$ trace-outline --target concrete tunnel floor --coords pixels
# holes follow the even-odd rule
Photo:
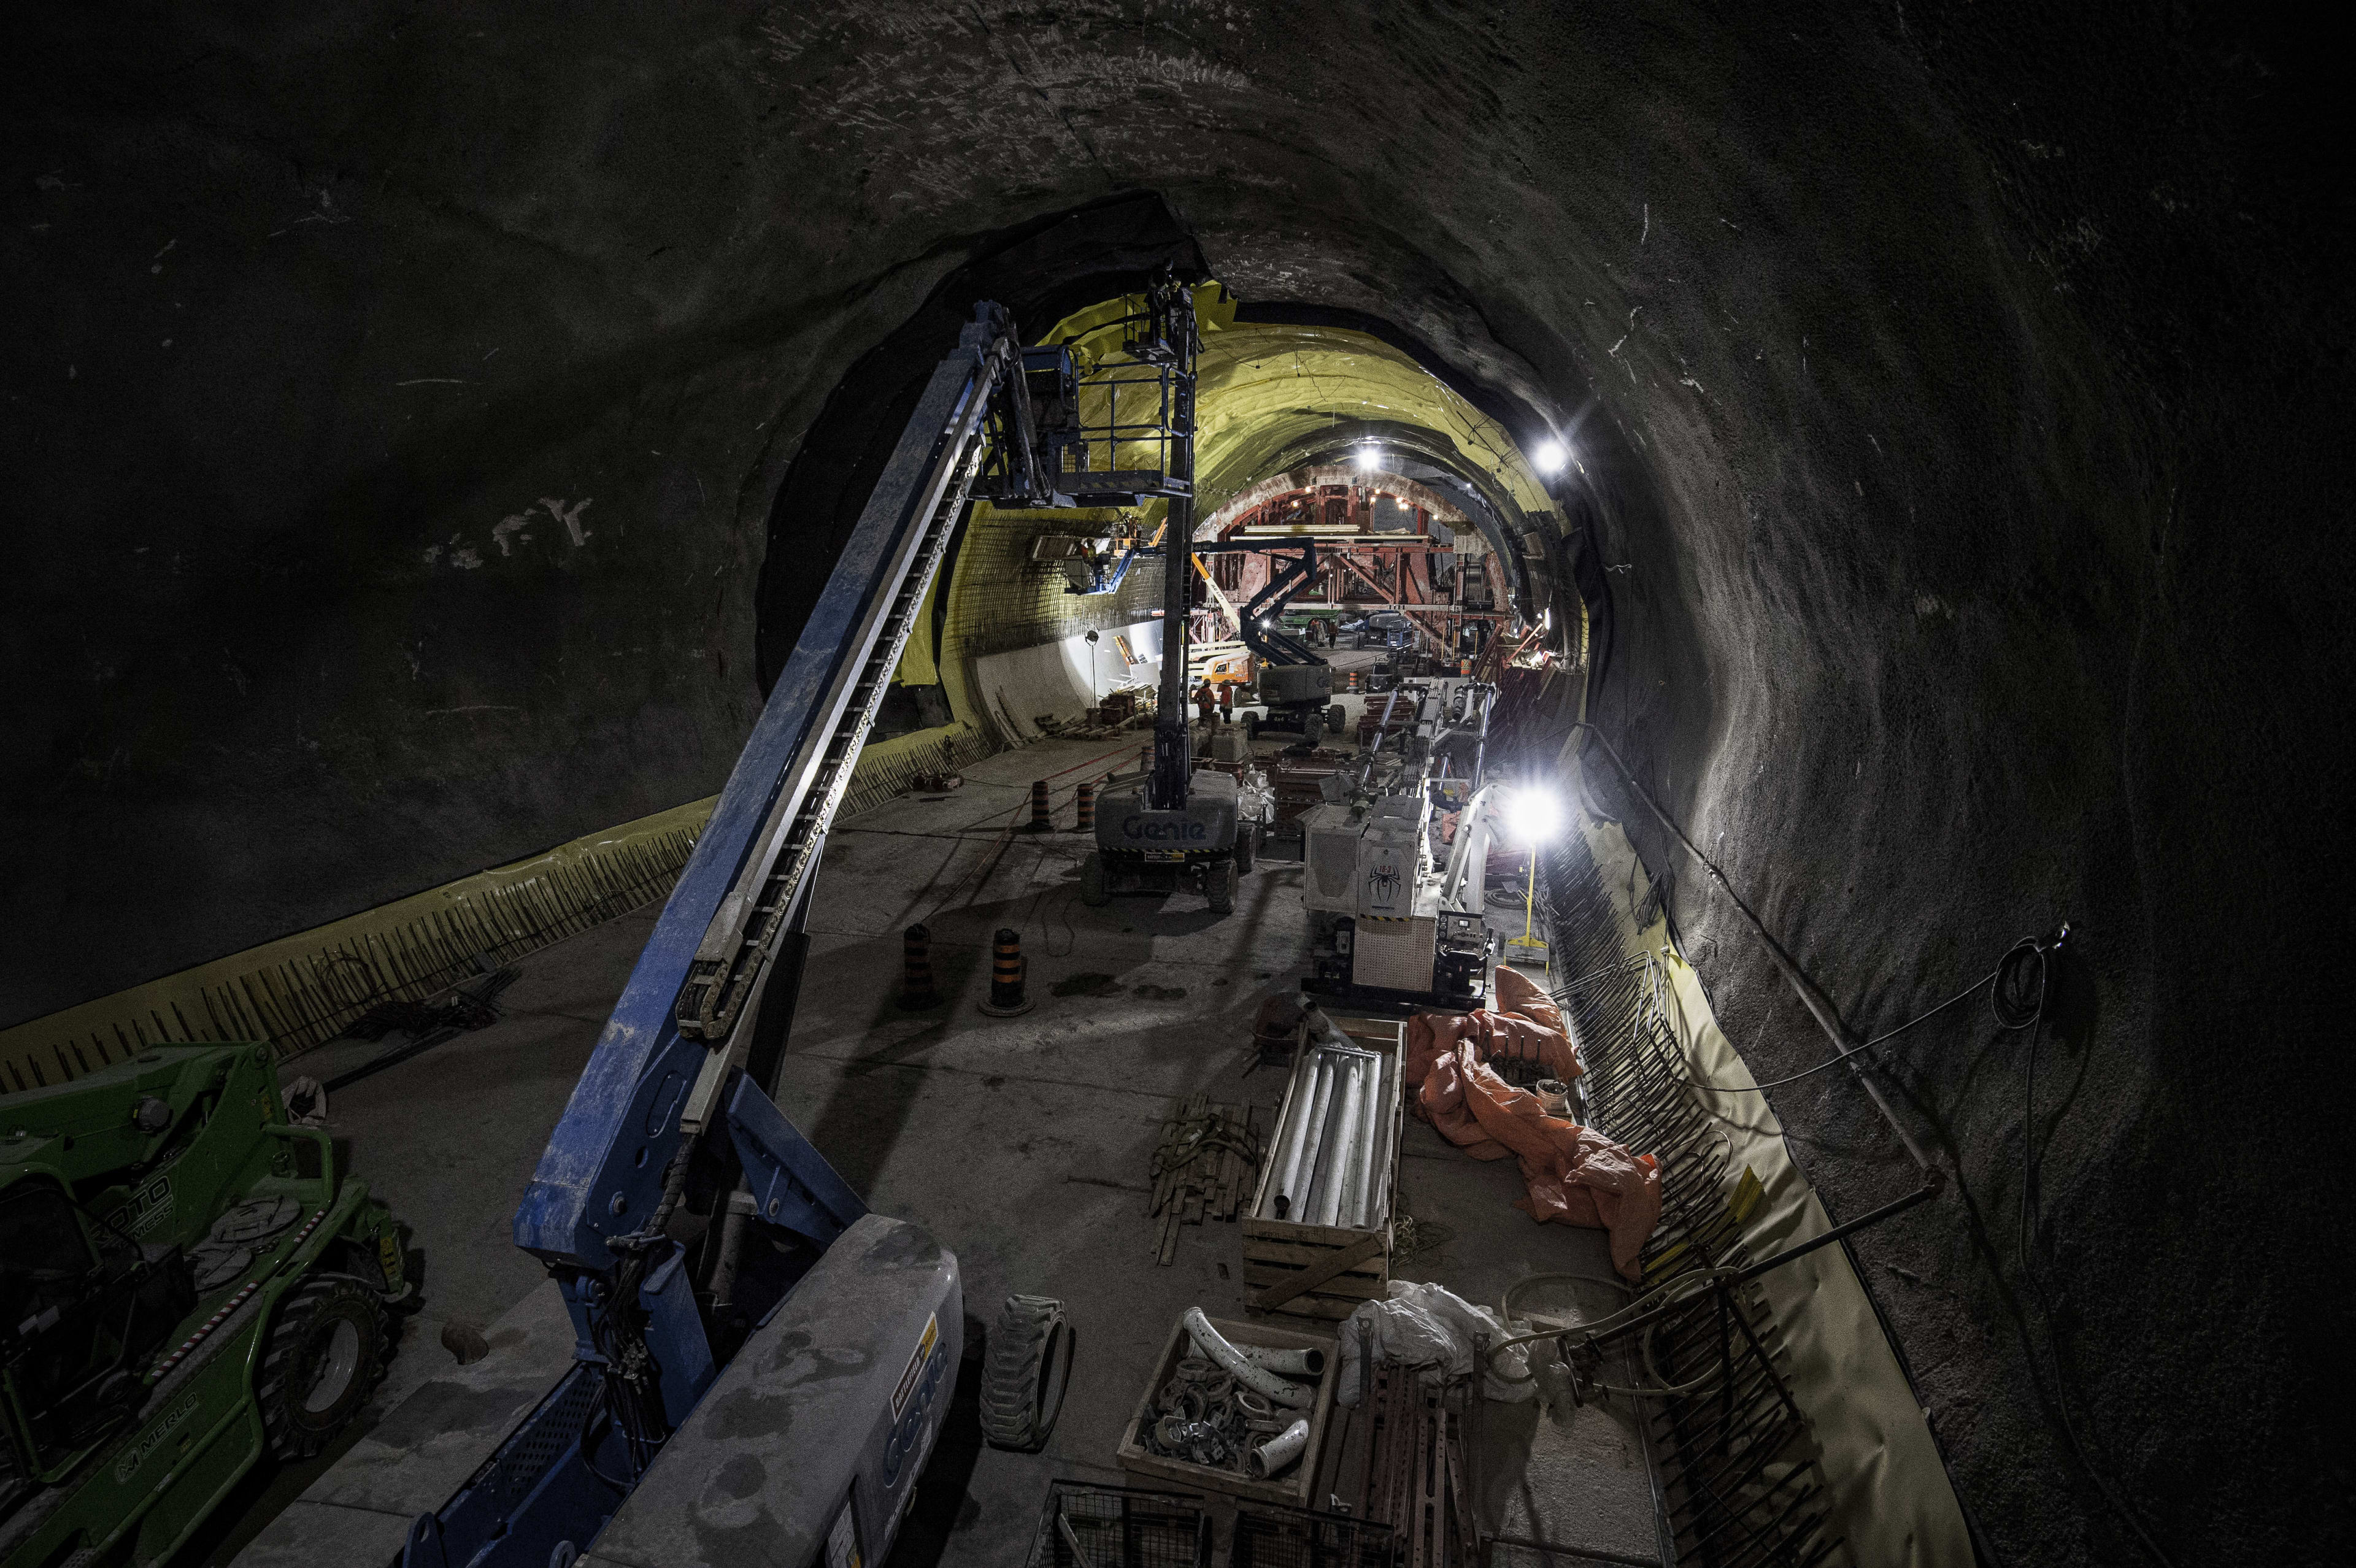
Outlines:
[[[1068,1401],[1046,1451],[1021,1456],[983,1446],[973,1410],[974,1351],[893,1563],[1023,1563],[1052,1476],[1108,1484],[1166,1485],[1118,1469],[1114,1454],[1154,1359],[1185,1307],[1245,1316],[1239,1226],[1215,1221],[1181,1228],[1173,1264],[1157,1266],[1147,1208],[1151,1154],[1173,1099],[1194,1093],[1258,1107],[1264,1137],[1282,1095],[1282,1070],[1253,1067],[1250,1019],[1262,997],[1291,989],[1307,966],[1308,924],[1297,860],[1263,859],[1223,918],[1194,892],[1119,896],[1100,910],[1081,904],[1069,774],[1058,781],[1055,834],[1003,833],[1027,816],[1030,781],[1097,759],[1116,766],[1142,739],[1043,741],[978,763],[947,797],[903,796],[836,826],[809,923],[814,942],[777,1095],[782,1108],[875,1210],[925,1225],[959,1257],[969,1319],[987,1325],[1011,1291],[1062,1298],[1077,1334]],[[370,1188],[412,1225],[425,1257],[423,1303],[369,1410],[328,1455],[251,1485],[246,1504],[181,1561],[223,1564],[368,1427],[452,1359],[438,1341],[446,1322],[487,1328],[543,1278],[509,1238],[510,1214],[659,912],[657,904],[523,958],[498,1022],[337,1093],[329,1125]],[[1561,1429],[1525,1403],[1485,1407],[1475,1463],[1487,1529],[1644,1556],[1655,1550],[1650,1486],[1637,1436],[1620,1416],[1590,1407]],[[1417,1249],[1394,1260],[1395,1277],[1438,1282],[1491,1307],[1512,1280],[1544,1271],[1610,1275],[1602,1233],[1535,1222],[1510,1205],[1522,1189],[1512,1165],[1466,1158],[1410,1116],[1399,1161],[1398,1211],[1417,1220]],[[984,1015],[991,933],[1002,925],[1022,931],[1033,1011],[1010,1020]],[[895,1005],[904,927],[926,922],[945,1006],[912,1014]],[[381,1048],[343,1041],[286,1064],[285,1076],[337,1072]],[[1118,994],[1058,996],[1058,981],[1087,973],[1111,976]],[[1339,1326],[1281,1316],[1271,1321],[1324,1333]]]

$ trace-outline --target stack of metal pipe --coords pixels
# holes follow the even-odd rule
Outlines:
[[[1389,1195],[1385,1176],[1389,1168],[1398,1090],[1396,1061],[1390,1054],[1356,1046],[1329,1024],[1298,1054],[1281,1122],[1274,1136],[1272,1174],[1264,1193],[1259,1217],[1351,1229],[1375,1229],[1386,1222]]]

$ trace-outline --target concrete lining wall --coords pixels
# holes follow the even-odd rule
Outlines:
[[[1025,741],[1039,738],[1041,717],[1071,723],[1103,696],[1121,688],[1156,686],[1161,673],[1162,624],[1156,619],[1105,628],[1092,645],[1083,633],[1026,648],[982,656],[973,661],[973,686],[985,709]],[[1114,638],[1125,636],[1139,662],[1128,665],[1119,656]]]

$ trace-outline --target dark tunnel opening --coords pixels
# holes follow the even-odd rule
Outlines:
[[[1812,5],[1792,9],[1152,5],[477,8],[366,0],[294,17],[268,6],[18,15],[5,56],[8,333],[0,468],[11,476],[0,875],[13,900],[0,1020],[10,1030],[703,798],[720,789],[930,372],[985,298],[1034,333],[1172,270],[1226,286],[1237,325],[1394,353],[1523,446],[1558,436],[1574,460],[1528,498],[1396,410],[1271,437],[1248,478],[1335,461],[1376,436],[1462,486],[1525,616],[1583,627],[1583,670],[1541,763],[1624,833],[1723,1033],[1762,1083],[1814,1067],[1834,1045],[1745,909],[1858,1044],[1943,1002],[2023,938],[2071,928],[2052,1023],[2031,1037],[1961,1005],[1892,1041],[1865,1075],[1822,1071],[1771,1092],[1783,1142],[1835,1221],[1915,1190],[1914,1138],[1950,1187],[1845,1243],[1985,1562],[2333,1562],[2356,1544],[2340,1409],[2350,1311],[2331,1275],[2343,1118],[2315,1046],[2345,1033],[2332,962],[2346,769],[2330,737],[2351,688],[2341,450],[2350,405],[2344,143],[2315,38],[2287,15],[2209,7]],[[1144,575],[1084,613],[1008,611],[1003,641],[1143,619]],[[943,576],[984,602],[1016,557],[968,526]],[[935,730],[948,696],[907,697],[891,736]],[[926,656],[953,663],[951,587],[940,589]]]

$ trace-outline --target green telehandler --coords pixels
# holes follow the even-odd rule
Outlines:
[[[316,1455],[356,1413],[381,1376],[398,1312],[416,1296],[399,1224],[362,1181],[339,1174],[327,1132],[289,1123],[265,1044],[165,1045],[67,1083],[0,1096],[0,1568],[108,1568],[164,1563],[265,1453],[288,1461]]]

